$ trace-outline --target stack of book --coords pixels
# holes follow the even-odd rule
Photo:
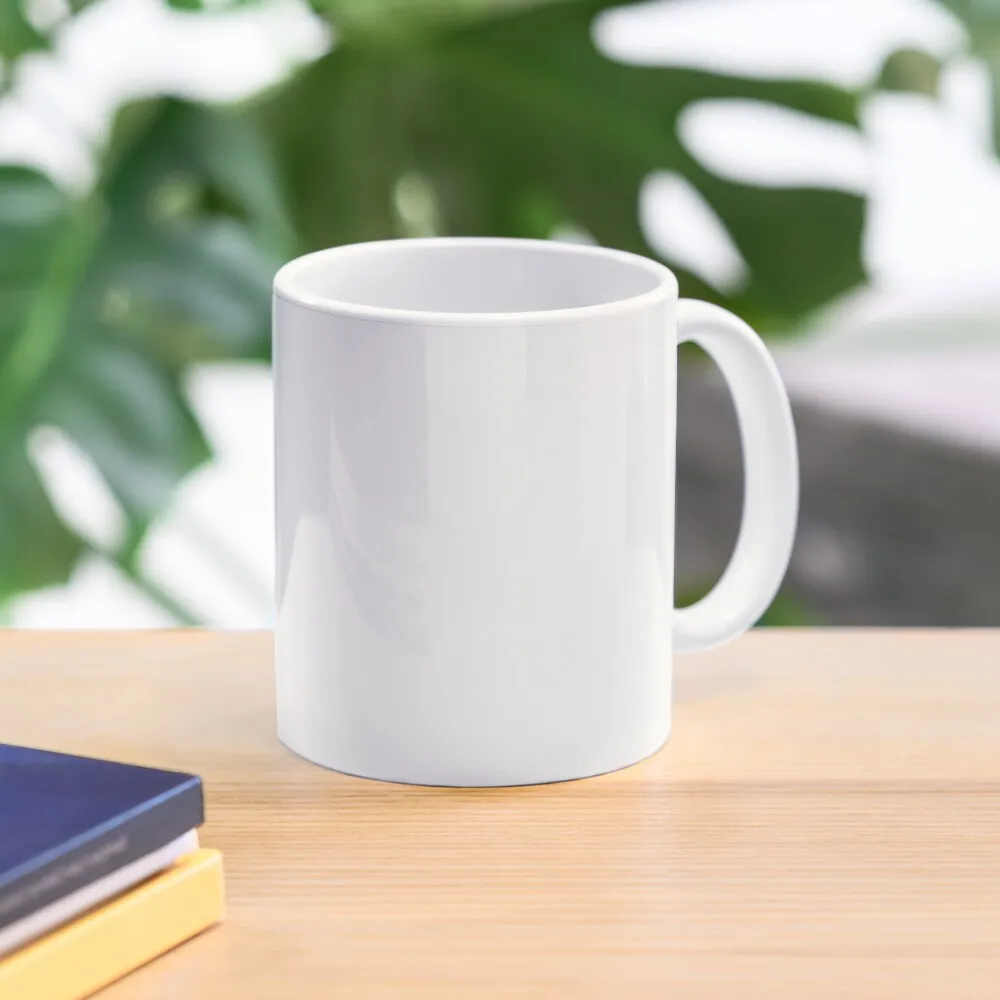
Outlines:
[[[197,830],[204,818],[202,782],[197,776],[0,744],[0,1000],[75,1000],[87,996],[220,921],[224,907],[221,855],[199,847]]]

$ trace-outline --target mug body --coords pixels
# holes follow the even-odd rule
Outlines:
[[[665,267],[630,254],[576,245],[514,240],[448,239],[365,244],[312,254],[285,266],[275,280],[274,341],[278,595],[276,646],[278,736],[288,748],[317,764],[371,778],[435,785],[508,785],[578,778],[620,768],[652,754],[669,735],[673,548],[676,281]]]

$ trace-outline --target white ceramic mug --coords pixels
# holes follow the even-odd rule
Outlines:
[[[280,269],[273,286],[278,578],[276,657],[278,736],[287,747],[311,761],[351,774],[403,782],[461,786],[510,785],[584,777],[630,765],[657,751],[671,730],[671,652],[703,649],[727,641],[750,627],[770,603],[784,574],[793,541],[798,501],[797,453],[789,404],[773,361],[749,326],[718,307],[679,299],[675,276],[659,263],[621,251],[557,242],[476,238],[393,241],[340,247],[301,257]],[[676,345],[683,340],[700,344],[720,367],[733,393],[744,447],[745,489],[743,521],[733,558],[716,588],[690,608],[673,609]]]

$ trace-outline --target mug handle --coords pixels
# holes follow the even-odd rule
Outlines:
[[[678,307],[678,344],[690,341],[704,349],[719,367],[732,393],[742,441],[745,486],[741,525],[733,554],[719,581],[707,595],[687,608],[674,610],[674,648],[676,652],[700,651],[725,643],[751,627],[772,602],[786,572],[795,535],[799,490],[798,460],[794,426],[788,397],[775,363],[759,337],[746,323],[718,306],[694,300],[680,300]]]

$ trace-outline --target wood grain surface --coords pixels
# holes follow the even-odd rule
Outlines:
[[[580,997],[955,998],[1000,996],[1000,632],[758,631],[717,652],[678,659],[673,734],[665,749],[647,762],[606,777],[543,787],[480,791],[412,788],[343,777],[298,760],[278,745],[274,733],[270,636],[189,632],[114,634],[0,634],[0,739],[199,772],[206,781],[209,820],[202,841],[224,852],[230,901],[227,922],[107,990],[106,1000],[321,1000],[325,998]]]

